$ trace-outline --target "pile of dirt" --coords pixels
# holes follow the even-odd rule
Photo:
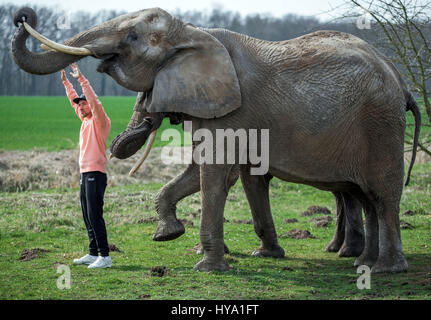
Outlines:
[[[313,218],[309,221],[314,222],[315,222],[316,227],[327,227],[332,221],[333,220],[331,216],[321,216]]]
[[[19,260],[22,261],[29,261],[39,257],[45,253],[50,251],[48,250],[39,248],[29,249],[25,248],[20,255]]]
[[[289,224],[298,222],[299,221],[295,218],[290,218],[292,219],[288,219],[284,220],[285,225],[286,224]]]
[[[233,221],[232,219],[232,223],[237,224],[253,224],[253,220],[252,219],[242,220],[238,219],[234,219]]]
[[[416,211],[408,210],[406,211],[405,211],[403,215],[410,216],[416,215]]]
[[[315,237],[307,230],[293,229],[283,235],[285,237],[287,237],[295,239],[305,239],[309,238],[314,239]]]
[[[330,215],[331,213],[331,212],[328,208],[324,207],[316,206],[312,206],[302,213],[301,214],[302,217],[307,216],[312,216],[317,214],[321,214]]]
[[[158,266],[154,267],[151,267],[150,270],[150,275],[154,277],[162,277],[166,275],[167,271],[167,270],[166,266]]]
[[[409,223],[405,222],[407,221],[400,220],[400,228],[403,229],[415,229],[415,227]]]
[[[80,174],[79,173],[79,150],[64,150],[56,152],[51,152],[39,150],[25,151],[0,151],[0,191],[6,191],[11,192],[43,189],[62,188],[79,187]],[[123,160],[115,159],[109,160],[107,168],[108,180],[108,186],[115,186],[126,185],[150,182],[163,183],[167,182],[184,170],[188,166],[185,164],[164,164],[162,160],[161,151],[162,148],[153,148],[149,156],[145,162],[135,175],[130,178],[128,174],[131,169],[142,155],[141,150],[128,159]]]
[[[112,252],[123,252],[114,244],[109,244],[109,251]]]

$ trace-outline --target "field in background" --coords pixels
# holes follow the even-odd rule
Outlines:
[[[81,123],[66,97],[10,97],[0,96],[0,150],[20,150],[41,149],[49,151],[57,151],[65,149],[76,149],[79,142],[79,129]],[[126,128],[132,114],[135,101],[135,97],[99,97],[111,121],[111,132],[108,139],[108,148],[113,139]],[[166,118],[158,132],[154,147],[163,146],[169,143],[160,140],[161,132],[167,128],[177,128],[183,134],[181,125],[171,126]],[[411,112],[407,112],[407,123],[413,125],[414,123]],[[422,133],[431,133],[431,127],[425,125],[422,129]],[[422,118],[423,123],[428,123],[425,112]],[[411,126],[406,129],[413,133],[413,127]],[[420,98],[417,103],[421,103]]]
[[[0,150],[16,150],[43,149],[49,151],[57,151],[65,149],[74,149],[78,147],[79,139],[79,131],[81,123],[70,104],[67,97],[0,97]],[[126,128],[132,114],[135,101],[135,97],[99,97],[102,103],[106,112],[111,120],[111,132],[108,139],[108,148],[113,139]],[[169,120],[165,120],[158,132],[154,146],[162,146],[168,143],[160,141],[160,136],[163,129],[170,127],[181,129],[181,125],[175,126],[170,125]]]

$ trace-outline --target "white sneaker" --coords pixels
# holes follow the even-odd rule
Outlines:
[[[89,265],[96,261],[98,257],[99,256],[94,256],[92,255],[88,254],[78,259],[74,259],[73,262],[75,264],[84,264]]]
[[[99,256],[96,261],[89,265],[88,268],[108,268],[112,267],[112,261],[110,257],[110,256],[105,257]]]

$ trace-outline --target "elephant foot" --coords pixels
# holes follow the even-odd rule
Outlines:
[[[205,258],[203,259],[194,266],[193,270],[198,271],[208,272],[213,271],[229,271],[230,269],[229,265],[227,263],[223,257],[219,260],[221,261],[214,262],[210,262]]]
[[[376,264],[378,257],[378,253],[374,253],[374,254],[364,251],[363,251],[361,255],[355,260],[354,265],[356,267],[358,267],[362,265],[365,265],[371,268],[372,266]]]
[[[197,249],[196,253],[199,255],[203,254],[204,252],[202,244],[201,243]],[[230,250],[229,249],[226,245],[225,243],[224,245],[224,253],[226,254],[230,254]]]
[[[155,241],[168,241],[173,240],[179,237],[185,233],[185,229],[183,224],[178,220],[177,219],[173,219],[168,222],[167,222],[163,220],[159,221],[156,231],[153,237],[154,242]]]
[[[283,258],[285,257],[285,253],[283,248],[277,244],[269,249],[264,247],[261,247],[253,252],[252,255],[252,256],[259,257],[268,257],[279,258]]]
[[[380,257],[371,269],[372,274],[373,273],[389,273],[406,272],[408,268],[408,264],[405,258],[402,254],[395,254],[397,255],[393,256]]]
[[[342,244],[338,239],[334,239],[326,246],[325,251],[328,252],[338,252],[342,246]]]
[[[358,246],[344,245],[343,243],[343,245],[338,252],[338,256],[341,257],[359,257],[361,254],[363,250],[363,246]]]

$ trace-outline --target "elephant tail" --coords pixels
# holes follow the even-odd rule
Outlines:
[[[421,125],[421,113],[419,107],[411,93],[410,92],[408,93],[406,111],[411,111],[414,117],[415,121],[415,129],[413,143],[412,157],[408,172],[408,173],[405,185],[406,186],[409,184],[411,172],[416,158],[418,143],[419,145],[419,137]]]

